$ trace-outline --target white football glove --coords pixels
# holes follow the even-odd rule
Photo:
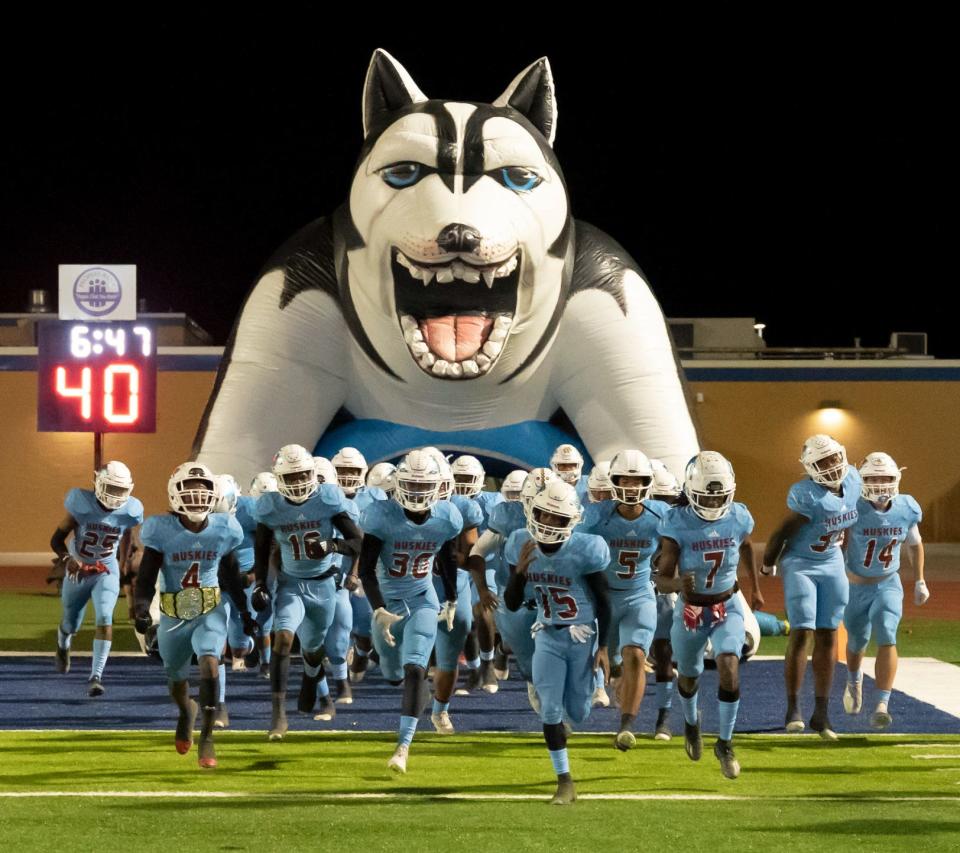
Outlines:
[[[773,577],[777,575],[777,568],[776,564],[772,565],[773,566],[762,565],[761,570],[761,575]]]
[[[570,635],[574,642],[579,643],[587,643],[595,633],[594,629],[590,625],[584,624],[576,624],[570,626],[569,631]]]
[[[437,617],[438,623],[446,623],[446,627],[447,631],[452,631],[456,615],[457,601],[445,601],[441,607]]]
[[[391,647],[396,646],[396,641],[389,629],[397,622],[405,618],[389,611],[385,607],[380,607],[375,610],[373,614],[373,619],[380,630],[386,643]]]
[[[531,638],[535,638],[536,634],[540,631],[544,630],[547,626],[547,624],[539,621],[535,621],[531,628]]]
[[[914,592],[914,599],[915,605],[920,606],[924,605],[930,599],[930,593],[924,580],[919,580],[915,583]]]

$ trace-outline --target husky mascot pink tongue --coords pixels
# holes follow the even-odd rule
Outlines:
[[[557,114],[552,75],[546,58],[529,65],[492,105],[427,99],[398,61],[380,49],[372,57],[363,94],[364,139],[347,202],[330,217],[317,220],[292,237],[269,261],[242,308],[194,444],[199,459],[244,481],[265,467],[279,446],[296,442],[328,456],[344,445],[359,447],[371,464],[425,444],[469,452],[514,467],[544,465],[557,443],[573,441],[595,458],[610,458],[623,447],[638,447],[677,472],[699,448],[661,309],[629,255],[602,231],[572,218],[567,189],[553,147]]]

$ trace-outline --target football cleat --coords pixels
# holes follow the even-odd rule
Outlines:
[[[178,720],[175,733],[175,743],[176,751],[182,755],[187,754],[191,749],[193,742],[193,733],[198,712],[198,705],[192,698],[190,701],[189,711],[185,714],[181,711]]]
[[[407,768],[407,760],[409,751],[409,747],[405,745],[398,745],[393,755],[388,762],[387,768],[397,773],[405,773]]]
[[[447,711],[442,711],[431,715],[431,721],[437,733],[444,735],[451,735],[455,733],[455,729]]]
[[[845,712],[850,715],[854,715],[859,714],[862,708],[862,681],[851,681],[847,680],[843,695],[843,707]]]
[[[740,774],[740,765],[736,757],[730,741],[719,739],[715,742],[714,753],[720,763],[722,774],[729,779],[736,779]]]

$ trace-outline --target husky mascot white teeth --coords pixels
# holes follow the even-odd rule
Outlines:
[[[697,441],[663,315],[635,263],[617,243],[594,227],[571,218],[567,189],[553,147],[557,114],[550,64],[543,58],[525,69],[492,105],[427,99],[398,61],[380,49],[372,57],[363,94],[364,140],[347,203],[299,232],[275,254],[247,298],[233,332],[194,444],[199,458],[217,470],[229,470],[243,482],[262,468],[279,446],[296,442],[329,456],[343,445],[359,447],[371,464],[428,444],[481,456],[509,467],[543,465],[556,445],[570,440],[597,458],[609,458],[624,447],[639,447],[677,472],[697,450]]]

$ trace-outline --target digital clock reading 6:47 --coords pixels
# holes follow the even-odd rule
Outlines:
[[[156,425],[156,350],[153,328],[141,322],[120,322],[102,323],[45,321],[38,325],[38,431],[124,432],[154,432]]]

